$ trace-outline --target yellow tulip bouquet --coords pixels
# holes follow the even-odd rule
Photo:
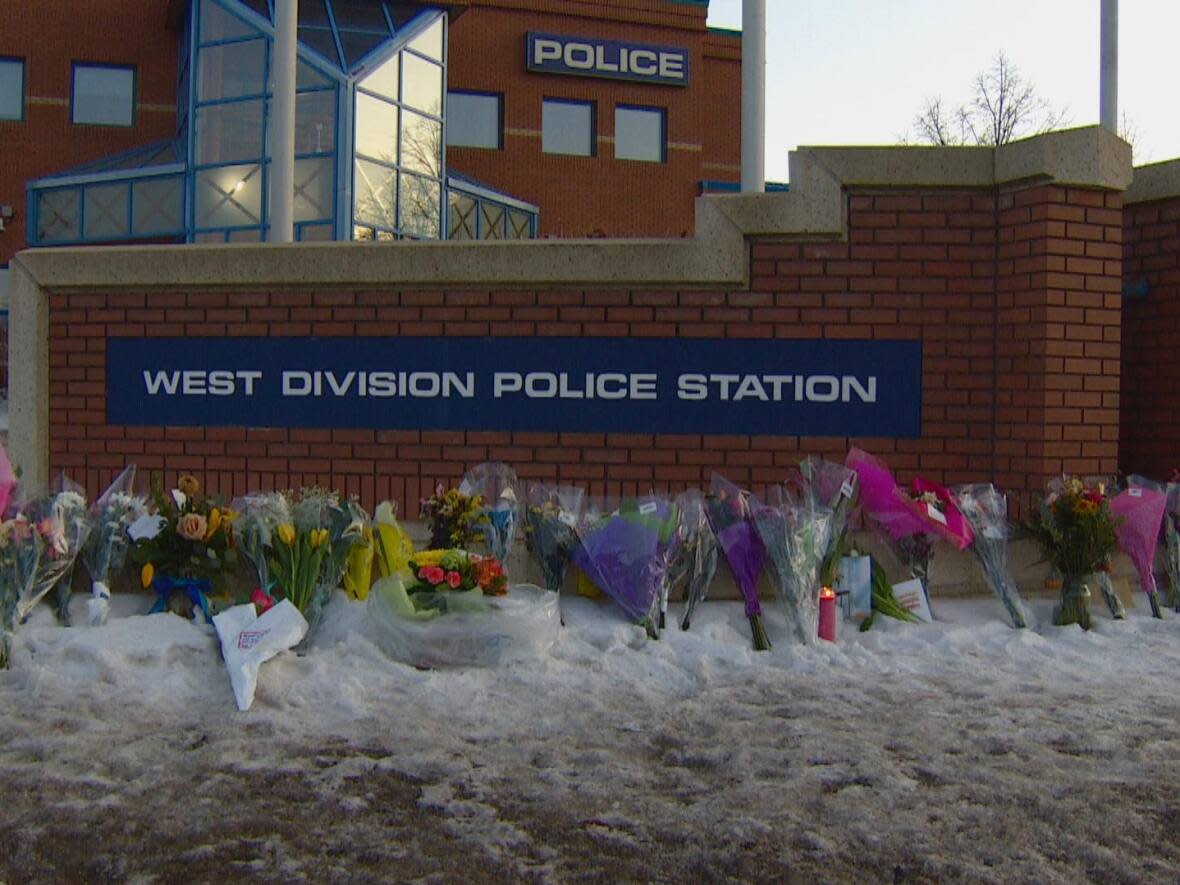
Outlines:
[[[234,541],[235,512],[217,499],[207,497],[201,493],[200,484],[195,477],[184,475],[179,478],[176,487],[165,492],[157,475],[152,477],[150,495],[151,510],[157,521],[152,533],[144,531],[129,550],[129,558],[139,569],[144,589],[150,588],[156,576],[178,579],[206,579],[219,591],[224,591],[226,575],[237,563]]]

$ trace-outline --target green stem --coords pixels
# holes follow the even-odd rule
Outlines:
[[[760,614],[750,615],[749,619],[753,636],[753,647],[755,651],[766,651],[771,649],[771,645],[764,628],[763,622]]]

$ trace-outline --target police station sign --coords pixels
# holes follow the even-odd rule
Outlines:
[[[532,32],[526,38],[527,70],[535,72],[605,78],[666,85],[687,86],[690,80],[690,60],[688,50],[681,48]]]
[[[909,341],[802,341],[570,338],[410,338],[350,339],[314,338],[251,338],[107,339],[107,421],[112,425],[298,427],[495,431],[566,431],[807,436],[860,436],[910,438],[920,436],[921,343]]]

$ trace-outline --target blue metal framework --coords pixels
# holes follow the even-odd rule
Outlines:
[[[432,238],[447,237],[456,200],[479,203],[474,232],[499,230],[506,237],[535,237],[537,208],[448,175],[445,165],[446,15],[443,9],[369,0],[303,0],[300,6],[296,109],[295,236],[297,240]],[[28,183],[28,243],[35,246],[155,239],[220,242],[266,239],[268,225],[270,47],[274,37],[272,0],[192,0],[182,33],[178,63],[177,138]],[[393,125],[358,136],[358,125],[370,126],[366,107],[377,107]],[[373,177],[378,179],[384,215],[372,212]]]

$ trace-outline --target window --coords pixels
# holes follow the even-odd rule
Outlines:
[[[71,121],[76,124],[86,124],[131,127],[134,123],[135,68],[131,66],[112,66],[75,63],[73,68],[72,105]]]
[[[452,91],[448,93],[447,122],[447,146],[498,149],[503,148],[502,135],[502,96],[498,94]]]
[[[0,58],[0,120],[22,120],[24,108],[24,60],[8,58]]]
[[[615,112],[615,159],[660,163],[666,162],[666,118],[664,109],[618,106]]]
[[[544,99],[542,119],[542,151],[546,153],[582,156],[593,156],[595,152],[594,103],[552,99]]]

